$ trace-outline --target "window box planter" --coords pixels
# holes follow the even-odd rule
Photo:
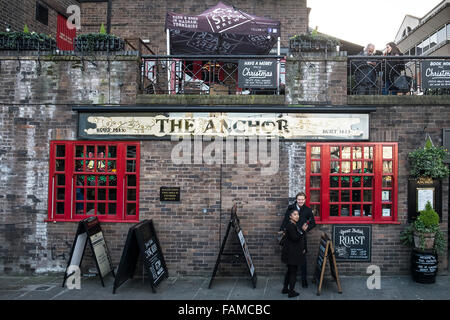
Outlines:
[[[74,47],[75,51],[87,52],[96,51],[123,51],[125,46],[124,40],[118,37],[112,35],[102,34],[86,34],[78,36],[74,39]]]
[[[17,32],[0,32],[0,50],[32,50],[47,51],[51,51],[56,49],[56,40],[44,34],[35,33]]]

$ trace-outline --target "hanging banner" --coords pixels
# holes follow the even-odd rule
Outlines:
[[[57,20],[57,36],[56,40],[58,49],[61,50],[68,51],[72,51],[74,50],[74,46],[73,42],[76,35],[76,28],[70,29],[67,26],[67,19],[63,16],[59,14],[58,13]]]

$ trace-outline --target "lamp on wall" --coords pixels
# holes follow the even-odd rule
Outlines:
[[[10,32],[11,31],[11,27],[12,26],[8,25],[6,27],[6,32]]]

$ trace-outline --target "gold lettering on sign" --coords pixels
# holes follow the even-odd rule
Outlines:
[[[304,137],[321,138],[330,138],[328,137],[359,139],[368,139],[368,114],[356,115],[280,114],[269,114],[245,116],[235,113],[233,114],[215,114],[208,116],[189,114],[185,116],[166,116],[162,115],[150,116],[139,114],[128,116],[107,114],[87,116],[87,128],[83,131],[88,135],[146,135],[159,137],[168,136],[190,136],[194,135],[205,136],[217,136],[221,137],[234,136],[276,136],[286,138],[300,138]]]
[[[433,179],[429,177],[419,177],[417,180],[417,184],[433,184]]]

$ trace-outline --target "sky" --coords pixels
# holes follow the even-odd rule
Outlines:
[[[313,28],[318,27],[318,31],[340,39],[360,45],[365,47],[369,42],[375,44],[377,50],[383,50],[388,42],[394,41],[396,35],[403,21],[404,17],[408,14],[420,18],[424,16],[443,0],[307,0],[307,5],[311,10],[309,17],[309,27]]]

